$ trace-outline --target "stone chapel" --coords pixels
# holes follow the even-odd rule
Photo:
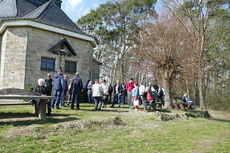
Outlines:
[[[99,79],[99,69],[100,63],[93,58],[93,50],[97,44],[97,40],[96,38],[81,31],[77,26],[61,9],[61,0],[0,0],[0,89],[7,88],[18,88],[22,89],[33,86],[37,83],[37,79],[42,78],[46,78],[46,73],[56,74],[60,67],[69,78],[72,78],[76,72],[80,72],[80,76],[83,80],[84,85],[87,80],[92,80]]]

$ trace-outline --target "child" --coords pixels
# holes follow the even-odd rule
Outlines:
[[[138,102],[139,96],[139,91],[138,84],[136,81],[134,84],[134,89],[132,91],[132,96],[134,100],[135,111],[136,110],[138,110],[139,106],[139,100]]]

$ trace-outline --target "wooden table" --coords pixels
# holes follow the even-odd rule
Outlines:
[[[21,100],[29,99],[33,99],[37,101],[37,108],[35,104],[35,114],[38,115],[39,119],[44,120],[46,119],[46,104],[48,100],[55,99],[55,97],[53,96],[42,96],[26,95],[0,95],[0,99],[23,99]]]

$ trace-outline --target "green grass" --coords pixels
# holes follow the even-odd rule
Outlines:
[[[167,122],[161,122],[157,120],[156,113],[147,113],[142,110],[136,111],[123,108],[107,108],[103,111],[97,112],[93,111],[93,107],[86,104],[81,104],[81,110],[71,110],[67,107],[61,110],[52,110],[53,116],[49,117],[46,121],[40,121],[33,114],[33,106],[0,106],[0,152],[23,152],[28,153],[51,152],[74,152],[130,152],[230,152],[230,113],[224,112],[210,111],[210,113],[214,118],[214,120],[209,120],[201,118],[192,118],[180,120],[176,120]],[[126,124],[125,126],[117,125],[113,125],[111,121],[118,115]],[[64,127],[67,125],[72,125],[80,123],[83,125],[90,125],[80,128],[64,128],[56,129],[57,126]],[[170,110],[169,113],[175,113],[184,114],[184,111]],[[100,124],[103,122],[109,123],[108,125]]]

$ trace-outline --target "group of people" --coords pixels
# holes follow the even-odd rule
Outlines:
[[[153,109],[155,109],[155,105],[157,101],[161,102],[164,106],[164,97],[165,93],[163,88],[157,85],[150,82],[146,88],[141,82],[138,86],[138,82],[134,82],[132,77],[126,84],[122,83],[118,80],[116,82],[114,86],[106,84],[108,83],[104,79],[101,83],[97,79],[94,84],[91,80],[87,80],[86,86],[88,98],[88,104],[95,104],[95,110],[100,111],[102,108],[107,106],[107,103],[112,101],[112,94],[113,96],[113,101],[111,107],[114,107],[117,102],[119,107],[121,107],[121,104],[126,104],[127,102],[128,108],[132,109],[134,106],[137,111],[140,105],[144,105],[144,110],[147,110],[148,103]],[[76,109],[80,109],[80,95],[83,87],[82,83],[82,79],[80,78],[79,73],[75,73],[75,77],[73,77],[68,84],[67,75],[63,75],[63,72],[60,70],[57,74],[52,77],[51,74],[47,74],[47,78],[42,80],[42,78],[38,80],[38,84],[33,91],[35,95],[45,95],[50,96],[53,89],[53,95],[57,98],[52,100],[47,103],[48,113],[47,115],[51,115],[51,108],[60,109],[59,105],[61,100],[61,106],[66,108],[65,104],[67,92],[69,95],[68,106],[71,102],[71,109],[74,109],[74,104],[76,100]],[[190,104],[191,108],[195,108],[193,102],[187,99],[187,95],[185,94],[182,99],[184,101]]]
[[[152,83],[151,82],[147,88],[146,89],[142,82],[138,87],[138,82],[134,82],[134,78],[132,78],[127,82],[125,86],[124,83],[120,83],[120,80],[117,80],[114,86],[110,85],[107,85],[105,80],[100,84],[97,80],[93,86],[93,82],[89,80],[86,85],[88,97],[88,102],[89,104],[94,103],[95,105],[95,110],[101,110],[102,107],[105,107],[109,100],[111,102],[112,93],[114,97],[113,96],[112,108],[114,107],[117,102],[118,104],[118,108],[120,108],[122,104],[126,104],[127,102],[127,107],[131,109],[135,106],[136,111],[139,107],[139,105],[144,105],[146,110],[147,108],[147,100],[148,102],[153,100],[153,98],[147,96],[153,93],[157,93],[156,94],[157,99],[153,101],[159,100],[160,101],[164,104],[164,90],[161,86],[160,88],[156,85],[152,85]],[[154,104],[154,102],[151,103]]]
[[[43,78],[38,79],[38,83],[34,89],[33,88],[33,93],[40,96],[42,95],[51,96],[52,89],[53,91],[53,96],[57,97],[55,98],[57,99],[53,99],[47,103],[48,114],[46,115],[50,116],[51,114],[51,108],[53,108],[60,109],[59,104],[60,106],[60,100],[62,106],[65,107],[65,102],[67,93],[69,90],[69,97],[70,95],[72,100],[71,105],[71,109],[74,109],[74,103],[76,100],[76,105],[77,109],[80,109],[79,105],[80,101],[80,94],[83,87],[82,84],[82,80],[79,75],[81,74],[77,73],[74,75],[76,76],[71,79],[70,83],[67,82],[67,76],[65,75],[63,75],[63,71],[60,70],[57,74],[52,77],[51,74],[47,74],[47,78],[45,79],[41,79]]]

